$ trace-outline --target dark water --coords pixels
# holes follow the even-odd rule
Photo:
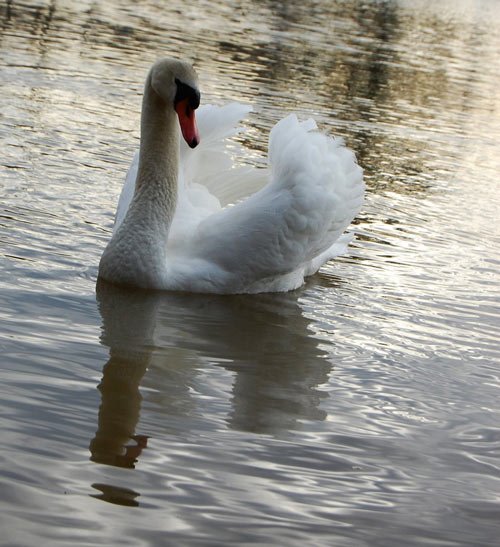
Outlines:
[[[500,164],[500,3],[494,1],[396,2],[210,2],[48,2],[0,3],[1,120],[0,331],[1,545],[156,545],[493,546],[500,536],[500,353],[498,179]],[[121,291],[95,284],[98,260],[110,233],[117,196],[138,138],[139,109],[144,75],[153,59],[168,53],[194,60],[206,102],[244,101],[255,105],[243,143],[250,147],[248,162],[263,165],[268,129],[291,109],[303,116],[314,115],[323,130],[342,135],[357,152],[368,186],[367,202],[355,225],[359,235],[348,256],[330,263],[301,290],[287,294],[244,297],[212,297]]]

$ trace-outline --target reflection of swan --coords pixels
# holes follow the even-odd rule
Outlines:
[[[100,492],[100,494],[93,494],[92,497],[106,501],[115,504],[124,506],[135,507],[139,505],[139,503],[136,499],[140,494],[130,489],[106,484],[95,483],[91,486]]]
[[[222,140],[235,132],[234,126],[249,109],[235,103],[222,108],[204,107],[199,112],[201,144],[195,151],[184,146],[179,154],[179,125],[185,140],[192,149],[200,142],[194,114],[200,100],[196,74],[189,64],[165,58],[154,64],[146,80],[142,110],[140,151],[130,170],[118,207],[114,234],[103,254],[99,269],[100,277],[123,285],[172,290],[215,293],[251,293],[289,290],[301,286],[305,277],[315,272],[328,260],[343,251],[348,240],[342,233],[360,208],[364,188],[361,169],[357,164],[353,153],[343,146],[342,141],[317,133],[314,121],[299,122],[293,114],[280,122],[272,130],[269,144],[270,180],[261,190],[234,206],[221,209],[220,202],[207,188],[219,193],[230,186],[244,187],[261,174],[233,170]]]
[[[97,289],[99,307],[103,320],[102,342],[110,348],[110,357],[104,368],[100,389],[102,397],[98,429],[90,447],[93,461],[131,467],[141,452],[130,449],[141,445],[136,439],[146,439],[146,435],[136,435],[136,428],[139,420],[141,399],[139,382],[148,390],[149,408],[159,412],[162,431],[178,432],[175,423],[187,428],[197,406],[196,394],[206,387],[199,382],[200,366],[209,367],[206,362],[219,363],[235,374],[232,387],[231,409],[226,416],[229,426],[238,429],[280,435],[295,427],[301,419],[324,419],[324,413],[317,407],[326,393],[316,388],[327,381],[331,365],[315,339],[308,330],[308,322],[297,303],[297,294],[223,297],[154,292],[126,289],[99,282]]]
[[[110,347],[110,357],[103,370],[103,377],[99,387],[102,399],[99,414],[99,423],[97,432],[90,445],[91,459],[99,463],[104,463],[121,467],[133,468],[136,461],[147,442],[147,437],[143,435],[136,435],[135,430],[140,414],[141,396],[139,390],[139,384],[149,364],[151,351],[142,349],[152,343],[155,317],[155,299],[142,291],[130,291],[127,299],[115,297],[115,293],[110,291],[107,298],[102,298],[102,284],[98,284],[98,294],[99,306],[103,320],[103,329],[102,342]]]

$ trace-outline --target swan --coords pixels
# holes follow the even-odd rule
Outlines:
[[[234,167],[224,140],[239,131],[237,124],[252,108],[236,103],[220,107],[208,105],[201,108],[197,74],[188,62],[164,57],[153,64],[146,78],[142,105],[140,147],[129,170],[118,204],[112,236],[102,255],[99,266],[99,277],[114,284],[161,290],[227,294],[289,291],[299,287],[327,261],[344,251],[352,235],[343,233],[361,208],[364,194],[363,172],[351,150],[344,146],[343,140],[320,134],[314,120],[300,121],[292,114],[278,122],[270,132],[268,169]],[[253,185],[263,187],[234,205],[221,204],[215,193],[240,199],[241,189]]]

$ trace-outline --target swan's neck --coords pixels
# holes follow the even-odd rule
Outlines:
[[[134,196],[124,219],[106,249],[101,260],[100,275],[109,280],[124,284],[148,286],[157,284],[160,276],[164,275],[166,260],[166,249],[169,231],[176,207],[179,160],[179,128],[177,116],[174,108],[163,101],[152,89],[149,76],[145,86],[142,108],[139,164]]]
[[[141,137],[138,172],[134,197],[125,220],[133,221],[138,215],[143,224],[146,214],[150,223],[149,228],[157,233],[157,237],[162,233],[167,237],[170,225],[175,209],[177,197],[177,183],[179,163],[179,127],[176,113],[173,107],[166,105],[162,99],[155,93],[150,84],[150,77],[146,82],[143,100],[141,120]]]

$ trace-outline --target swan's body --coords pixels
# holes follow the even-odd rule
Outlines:
[[[354,154],[341,141],[318,133],[312,120],[300,123],[293,114],[280,122],[272,129],[269,145],[269,170],[233,168],[222,139],[236,132],[235,126],[251,109],[236,103],[222,108],[207,106],[197,111],[202,144],[193,151],[179,144],[179,124],[174,107],[176,94],[175,83],[196,91],[196,76],[188,64],[163,59],[153,66],[146,81],[141,124],[141,147],[132,164],[118,205],[114,233],[101,259],[99,276],[119,284],[166,290],[221,293],[253,293],[291,290],[301,285],[305,277],[316,272],[325,262],[344,251],[350,237],[341,235],[361,208],[364,190],[362,171],[356,162]],[[219,200],[209,190],[238,198],[241,189],[267,176],[269,180],[259,191],[233,206],[222,208]],[[191,146],[196,146],[198,138],[194,129],[181,125],[184,137]]]

